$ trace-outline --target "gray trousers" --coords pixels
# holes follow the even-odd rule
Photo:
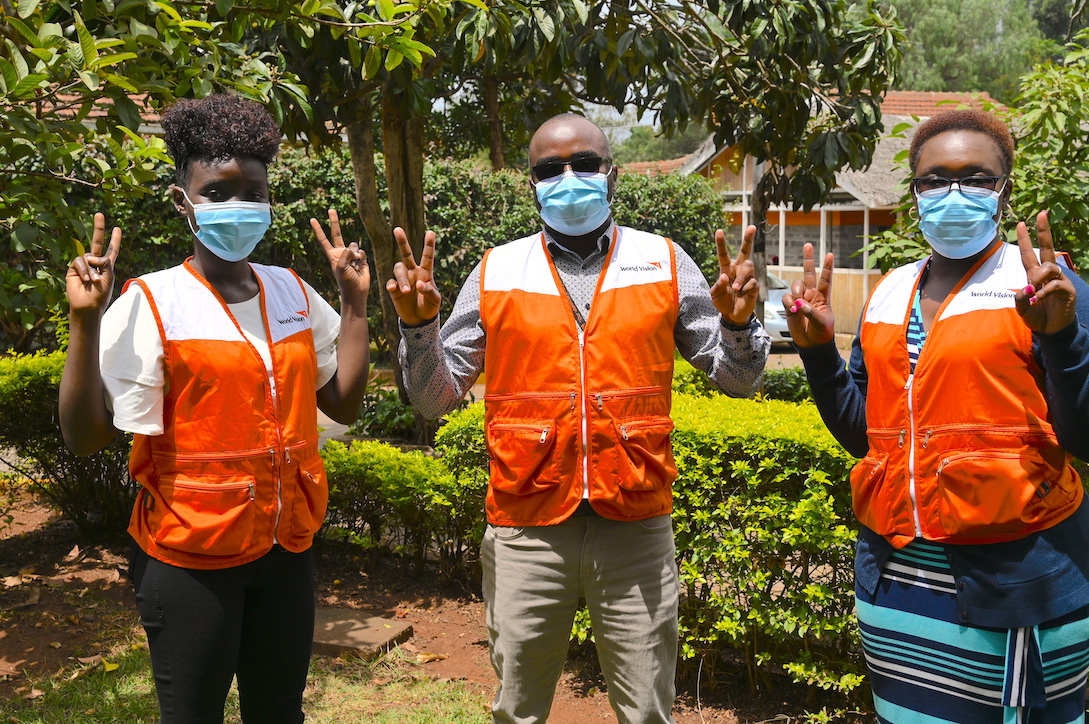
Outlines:
[[[580,597],[586,600],[601,668],[607,683],[610,702],[621,724],[672,724],[678,632],[678,580],[672,523],[668,514],[634,522],[613,521],[594,515],[573,517],[557,525],[519,528],[488,526],[482,543],[483,587],[492,664],[501,683],[491,707],[495,724],[529,724],[547,721],[568,648],[572,624]]]

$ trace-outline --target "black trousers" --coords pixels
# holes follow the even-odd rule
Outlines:
[[[240,566],[218,570],[195,570],[172,566],[152,558],[133,545],[131,574],[142,624],[147,634],[162,724],[222,724],[225,700],[233,678],[237,676],[242,721],[252,724],[299,724],[303,721],[302,700],[309,664],[314,624],[313,552],[291,553],[277,547],[258,560]]]

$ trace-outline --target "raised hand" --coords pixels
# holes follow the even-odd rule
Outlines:
[[[441,300],[441,296],[433,280],[433,272],[435,248],[435,234],[429,230],[425,235],[423,252],[418,266],[403,228],[397,227],[393,231],[402,259],[394,265],[394,278],[386,281],[386,288],[390,295],[397,313],[403,324],[410,326],[418,325],[433,319],[437,316]]]
[[[114,266],[119,250],[122,232],[118,226],[113,228],[108,248],[103,256],[103,244],[105,233],[105,216],[101,213],[96,213],[94,217],[92,237],[90,251],[76,258],[70,265],[66,273],[66,290],[72,315],[101,314],[109,302],[115,277]]]
[[[1047,212],[1039,212],[1036,221],[1037,239],[1039,246],[1039,258],[1035,251],[1025,223],[1020,221],[1017,226],[1017,236],[1021,257],[1028,279],[1027,287],[1015,293],[1016,309],[1025,323],[1034,333],[1051,334],[1064,329],[1076,320],[1076,292],[1072,284],[1055,262],[1056,257]]]
[[[310,225],[316,237],[321,244],[329,261],[334,275],[343,294],[354,295],[362,294],[364,298],[369,293],[370,283],[370,272],[365,252],[361,250],[356,242],[345,245],[343,239],[337,212],[331,208],[328,213],[332,242],[328,239],[318,219],[310,218]]]
[[[803,278],[793,282],[789,293],[783,294],[783,302],[787,315],[787,321],[793,343],[802,348],[814,347],[828,342],[834,339],[834,319],[830,303],[830,299],[834,258],[832,253],[826,253],[819,279],[816,274],[812,243],[805,243],[803,250]]]
[[[719,277],[709,291],[714,305],[726,321],[736,326],[746,325],[751,316],[759,296],[759,284],[755,277],[753,264],[749,257],[756,230],[756,226],[750,226],[746,229],[737,258],[732,261],[726,246],[725,235],[722,229],[716,230],[715,238],[719,267]]]

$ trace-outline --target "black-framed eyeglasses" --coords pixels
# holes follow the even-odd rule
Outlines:
[[[551,161],[537,164],[531,167],[533,177],[539,181],[550,179],[562,175],[569,166],[574,173],[608,173],[611,169],[611,159],[594,156],[584,156],[562,161]]]
[[[955,183],[961,192],[968,195],[986,195],[1001,188],[1005,176],[995,176],[975,175],[954,179],[933,175],[932,176],[916,177],[912,178],[912,186],[916,194],[927,197],[939,197],[948,194]]]

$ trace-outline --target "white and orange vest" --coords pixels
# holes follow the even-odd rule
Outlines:
[[[1013,540],[1052,526],[1074,512],[1084,495],[1080,480],[1070,463],[1071,456],[1059,445],[1049,420],[1044,372],[1032,354],[1032,335],[1015,310],[1014,293],[1028,281],[1017,246],[1003,243],[973,267],[938,310],[912,374],[908,358],[905,332],[924,261],[898,269],[885,276],[873,291],[863,314],[860,335],[868,376],[866,411],[870,451],[851,473],[854,509],[861,523],[900,548],[916,537],[945,543],[972,544]]]
[[[485,400],[486,440],[491,461],[486,506],[487,520],[494,525],[519,526],[550,525],[568,518],[582,500],[585,488],[596,512],[615,520],[637,520],[672,512],[671,486],[677,472],[671,449],[671,392],[678,299],[673,245],[668,239],[618,226],[595,291],[585,330],[581,334],[542,233],[490,249],[482,262],[480,311],[487,338],[484,368],[488,378]]]
[[[292,552],[307,550],[324,517],[328,494],[324,467],[318,451],[315,387],[316,363],[307,295],[301,280],[289,269],[250,264],[257,278],[273,369],[270,376],[257,349],[247,340],[219,294],[188,264],[149,274],[133,281],[142,287],[154,314],[163,343],[167,385],[164,403],[164,433],[156,436],[135,435],[130,461],[130,473],[142,486],[130,521],[129,532],[148,555],[179,567],[215,569],[240,565],[265,555],[275,543]]]

